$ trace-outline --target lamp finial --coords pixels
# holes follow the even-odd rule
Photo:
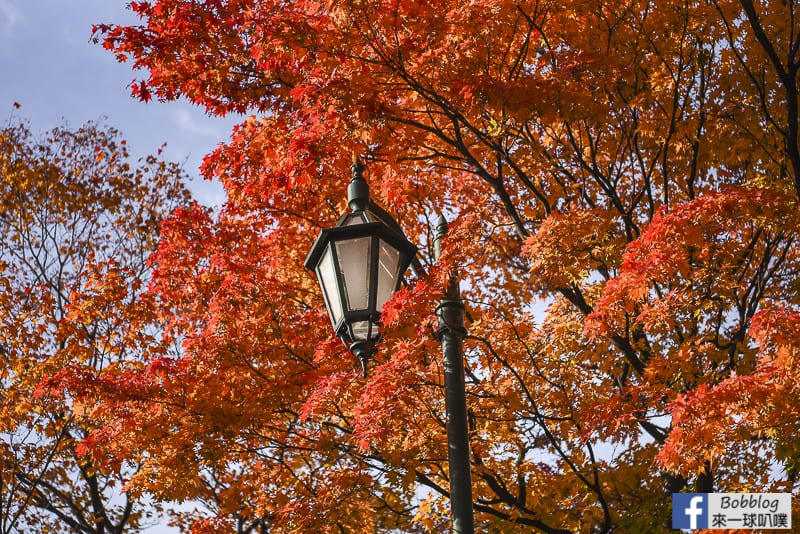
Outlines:
[[[365,211],[370,202],[369,186],[363,176],[364,166],[359,157],[354,154],[354,160],[351,169],[352,176],[348,188],[348,205],[352,211]]]

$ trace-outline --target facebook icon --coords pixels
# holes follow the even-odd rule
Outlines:
[[[672,496],[672,529],[695,529],[708,528],[708,494],[702,493],[674,493]]]

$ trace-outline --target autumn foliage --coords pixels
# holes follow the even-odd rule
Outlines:
[[[72,396],[97,426],[83,443],[91,460],[106,467],[138,462],[126,488],[165,500],[204,503],[206,510],[177,517],[180,524],[195,532],[313,532],[440,531],[447,526],[448,485],[441,360],[431,321],[445,278],[456,270],[468,305],[467,382],[476,519],[481,532],[653,532],[669,530],[671,491],[797,491],[800,322],[798,91],[800,33],[794,1],[486,0],[406,1],[159,0],[129,4],[141,18],[140,26],[99,25],[95,35],[109,50],[141,71],[131,88],[141,100],[187,98],[215,114],[247,114],[228,142],[206,158],[202,171],[223,184],[228,197],[218,214],[187,203],[164,224],[147,299],[169,345],[180,345],[180,354],[146,353],[138,365],[62,373],[56,389]],[[302,264],[319,229],[333,225],[342,211],[352,155],[364,158],[374,199],[394,214],[415,244],[428,273],[410,282],[386,307],[383,341],[371,376],[362,380],[351,356],[333,339],[315,279]],[[441,211],[453,221],[440,261],[432,261],[432,222]]]
[[[153,315],[142,296],[149,277],[148,256],[155,250],[160,220],[177,205],[188,201],[182,169],[153,155],[134,163],[118,130],[92,122],[73,130],[62,126],[40,136],[34,135],[25,122],[13,122],[0,130],[0,271],[0,533],[35,532],[111,533],[153,525],[159,508],[143,504],[134,492],[122,492],[124,483],[141,465],[133,458],[100,464],[84,454],[98,426],[78,396],[58,391],[59,377],[67,372],[74,376],[110,375],[129,366],[137,366],[150,352],[165,353]]]

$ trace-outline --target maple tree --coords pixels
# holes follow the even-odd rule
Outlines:
[[[143,465],[126,487],[165,499],[204,502],[208,510],[176,518],[187,531],[440,531],[446,523],[447,476],[441,363],[432,314],[446,278],[457,270],[467,306],[466,364],[476,522],[484,531],[651,532],[669,530],[671,491],[797,491],[798,431],[798,197],[800,190],[797,82],[800,36],[794,1],[525,0],[414,1],[155,0],[130,3],[141,25],[98,25],[95,38],[146,75],[131,85],[140,100],[187,98],[215,114],[251,114],[233,131],[230,141],[205,159],[203,171],[223,183],[228,198],[218,215],[191,204],[177,210],[163,228],[149,299],[166,328],[165,343],[181,343],[181,355],[150,355],[145,366],[60,376],[60,386],[77,398],[99,426],[83,443],[94,461],[106,466],[135,457]],[[365,158],[374,199],[396,215],[410,239],[418,245],[427,274],[412,279],[384,308],[384,339],[369,378],[361,379],[351,357],[332,337],[316,282],[302,263],[319,229],[331,226],[345,209],[344,192],[353,153]],[[432,218],[441,210],[453,219],[440,261],[431,261]]]
[[[0,512],[0,533],[27,532],[117,533],[155,523],[158,509],[121,490],[125,479],[139,467],[133,460],[117,466],[98,465],[82,453],[82,442],[96,427],[72,396],[48,393],[45,380],[68,368],[74,372],[108,370],[141,361],[147,351],[161,346],[154,329],[147,339],[147,328],[154,328],[138,297],[148,279],[147,257],[155,248],[160,218],[188,199],[181,168],[152,155],[132,165],[124,139],[115,129],[92,122],[73,130],[62,125],[37,138],[25,122],[14,122],[0,130],[0,231],[4,239],[0,251]]]

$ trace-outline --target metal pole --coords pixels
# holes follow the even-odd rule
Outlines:
[[[439,321],[437,336],[441,343],[443,354],[448,444],[448,457],[450,481],[450,495],[452,526],[452,532],[458,534],[474,534],[474,521],[472,504],[471,471],[469,456],[469,445],[463,357],[463,340],[466,335],[464,324],[464,307],[455,275],[451,275],[446,285],[444,297],[437,308],[437,314]],[[440,215],[435,240],[435,253],[437,260],[441,254],[441,241],[447,230],[446,220]]]

